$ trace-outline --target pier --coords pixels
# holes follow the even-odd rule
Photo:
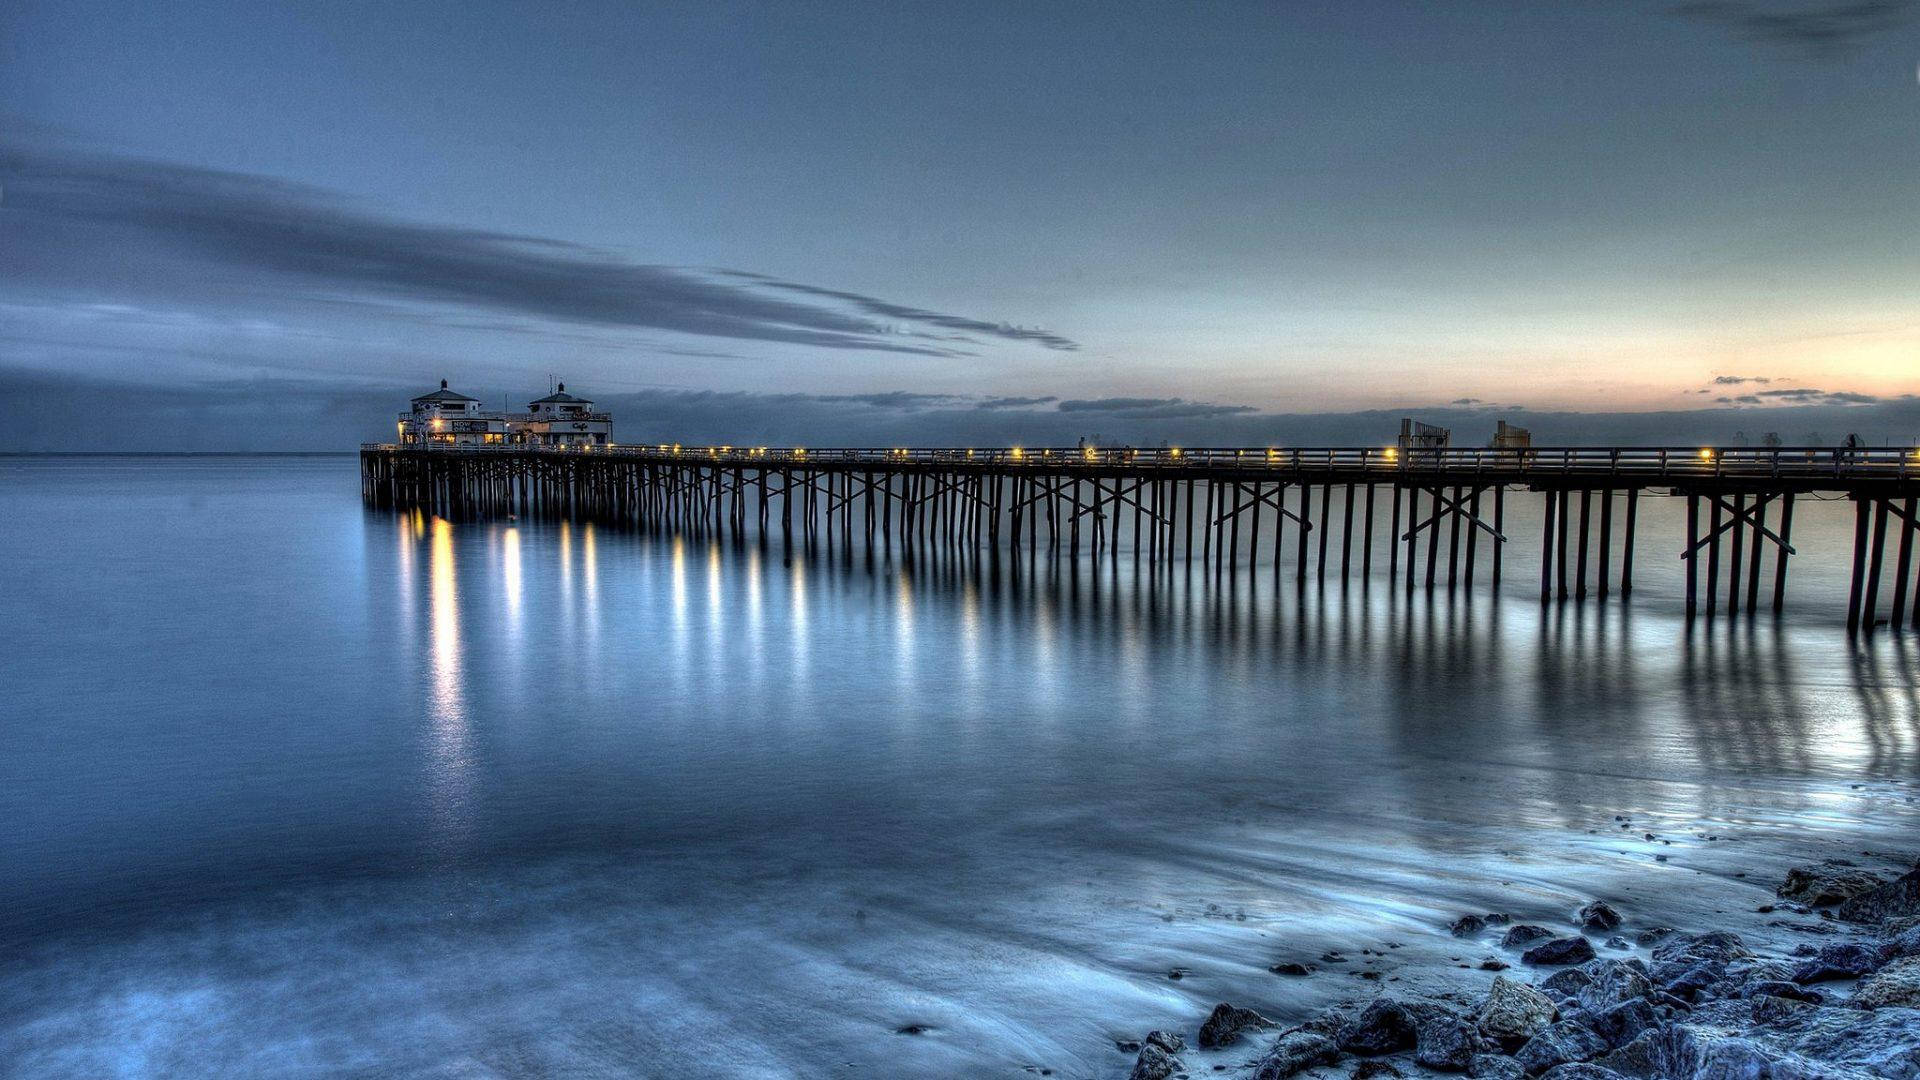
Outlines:
[[[1064,554],[1153,566],[1199,566],[1217,577],[1260,573],[1262,551],[1274,583],[1372,582],[1378,564],[1405,590],[1499,588],[1509,537],[1506,493],[1517,488],[1543,494],[1539,593],[1542,603],[1599,601],[1633,591],[1640,497],[1648,493],[1686,499],[1685,608],[1689,620],[1784,610],[1796,496],[1851,500],[1855,518],[1846,624],[1851,633],[1887,627],[1920,629],[1920,577],[1914,566],[1920,492],[1920,449],[1859,447],[1677,448],[859,448],[825,449],[672,445],[556,448],[366,444],[361,450],[362,496],[370,506],[421,510],[454,519],[565,517],[710,535],[721,533],[871,552],[942,545],[1031,560]]]

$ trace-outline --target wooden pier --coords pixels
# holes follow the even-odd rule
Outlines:
[[[1647,492],[1686,498],[1686,611],[1689,618],[1783,610],[1796,496],[1851,499],[1856,517],[1846,626],[1855,633],[1879,625],[1884,585],[1888,627],[1920,629],[1920,577],[1913,564],[1920,482],[1920,450],[1887,448],[1529,448],[1525,449],[1237,448],[832,449],[652,446],[569,450],[368,445],[361,452],[363,498],[375,507],[417,508],[450,518],[571,517],[624,525],[828,545],[849,552],[955,546],[1015,558],[1089,554],[1117,566],[1124,550],[1135,564],[1199,566],[1216,577],[1257,573],[1267,543],[1273,582],[1369,582],[1379,561],[1406,590],[1500,588],[1507,535],[1506,493],[1517,488],[1543,493],[1540,600],[1579,603],[1632,593],[1640,499]],[[1293,537],[1291,566],[1282,561],[1287,534]]]

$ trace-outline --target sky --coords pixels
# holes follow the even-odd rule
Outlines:
[[[1498,416],[1531,425],[1541,443],[1863,436],[1876,444],[1920,437],[1920,0],[1495,3],[657,4],[120,2],[15,0],[0,7],[0,449],[339,449],[390,432],[393,415],[441,378],[486,401],[519,405],[558,380],[616,410],[616,439],[827,444],[1111,440],[1224,445],[1374,443],[1414,414],[1482,442]]]

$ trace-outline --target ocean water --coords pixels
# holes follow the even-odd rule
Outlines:
[[[1919,634],[1844,635],[1845,505],[1800,504],[1788,617],[1681,622],[1674,501],[1644,500],[1633,600],[1542,608],[1537,595],[1537,504],[1516,493],[1505,590],[1406,595],[1386,580],[1276,589],[1270,566],[1229,580],[1092,563],[874,558],[545,522],[458,523],[362,508],[354,458],[0,458],[0,693],[0,1074],[37,1077],[162,1076],[1125,1076],[1120,1040],[1193,1024],[1219,999],[1290,1017],[1377,988],[1353,974],[1372,965],[1411,985],[1486,980],[1455,965],[1485,954],[1445,932],[1460,912],[1497,910],[1546,921],[1605,896],[1639,925],[1725,923],[1764,901],[1787,864],[1830,854],[1891,865],[1920,853]],[[1354,958],[1306,979],[1280,979],[1265,968],[1333,948]]]

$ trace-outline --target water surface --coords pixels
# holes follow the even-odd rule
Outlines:
[[[1920,758],[1912,635],[1850,643],[1840,629],[1845,507],[1801,506],[1790,619],[1681,624],[1670,500],[1646,500],[1634,601],[1542,609],[1526,539],[1509,556],[1506,591],[1406,596],[1386,583],[1275,588],[1267,566],[1250,582],[1052,562],[1016,572],[969,559],[849,558],[553,522],[461,524],[361,508],[353,459],[0,459],[4,717],[0,750],[0,1060],[19,1075],[628,1075],[1119,1076],[1131,1062],[1113,1042],[1193,1022],[1220,998],[1292,1015],[1372,986],[1337,971],[1284,981],[1267,964],[1374,946],[1446,969],[1463,948],[1443,928],[1460,911],[1506,910],[1547,919],[1603,895],[1641,921],[1691,925],[1760,903],[1787,862],[1813,854],[1899,856],[1920,832],[1909,784]],[[1529,522],[1535,505],[1515,494],[1508,513]]]

